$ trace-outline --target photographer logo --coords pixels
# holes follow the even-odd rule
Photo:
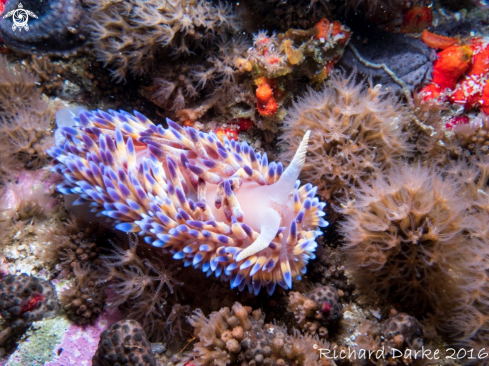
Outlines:
[[[23,27],[27,32],[29,29],[28,20],[30,16],[37,19],[37,15],[30,11],[23,8],[23,4],[19,3],[18,8],[13,10],[9,12],[3,17],[4,19],[9,17],[12,16],[13,20],[12,30],[15,31],[18,27],[19,31],[23,31],[22,30]]]

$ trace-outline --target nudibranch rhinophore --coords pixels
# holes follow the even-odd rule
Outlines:
[[[59,128],[62,137],[49,152],[56,162],[53,170],[65,177],[65,181],[56,188],[64,194],[80,194],[75,204],[89,202],[94,211],[114,219],[116,229],[141,235],[145,242],[172,254],[174,259],[182,259],[185,266],[193,265],[209,275],[213,273],[225,281],[229,279],[232,288],[247,289],[257,294],[263,286],[271,295],[277,284],[288,290],[292,287],[292,280],[304,274],[309,260],[315,258],[316,238],[322,234],[317,228],[329,225],[323,218],[325,204],[315,197],[317,188],[309,184],[301,186],[297,179],[305,161],[309,134],[308,130],[289,167],[284,170],[281,163],[268,163],[267,154],[256,153],[246,142],[239,143],[225,139],[222,144],[214,133],[204,133],[168,120],[168,129],[155,124],[138,112],[97,111],[82,111],[75,119],[77,126]]]

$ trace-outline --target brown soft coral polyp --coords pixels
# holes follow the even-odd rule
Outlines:
[[[271,365],[302,365],[306,366],[331,365],[326,358],[319,360],[319,352],[313,352],[314,347],[325,349],[330,347],[328,342],[309,335],[303,336],[295,329],[288,335],[286,326],[277,324],[265,324],[265,314],[260,310],[252,311],[251,307],[243,306],[239,303],[235,303],[231,309],[226,307],[211,313],[207,318],[200,309],[195,310],[193,315],[189,319],[190,324],[194,327],[194,335],[197,340],[192,351],[177,365],[180,366],[191,364],[202,366],[238,364],[242,366]]]
[[[192,53],[190,49],[193,45],[203,46],[218,35],[237,29],[237,18],[231,6],[227,6],[221,3],[215,5],[210,2],[195,0],[186,1],[180,0],[159,1],[155,0],[141,1],[132,1],[88,0],[91,23],[91,41],[96,57],[107,65],[112,65],[114,78],[120,81],[125,79],[128,71],[135,75],[140,75],[149,71],[155,64],[155,60],[163,53],[179,55]]]
[[[50,157],[46,153],[47,148],[51,146],[53,142],[51,126],[56,110],[61,107],[62,102],[50,102],[47,97],[43,96],[37,86],[38,78],[17,64],[9,63],[6,57],[0,55],[0,173],[13,171],[22,167],[31,168],[38,168],[44,165]]]
[[[368,87],[356,83],[354,77],[347,77],[343,74],[331,75],[330,83],[320,92],[311,90],[288,110],[288,115],[284,122],[283,133],[281,138],[284,151],[280,158],[290,161],[306,130],[311,130],[307,158],[301,176],[319,188],[319,192],[327,199],[351,193],[351,187],[366,179],[375,171],[391,166],[397,158],[409,156],[412,149],[402,134],[403,129],[409,121],[406,112],[396,100],[378,87]]]
[[[382,296],[401,303],[412,311],[425,314],[428,310],[438,315],[441,322],[446,322],[455,302],[464,296],[465,281],[473,276],[474,266],[470,264],[477,258],[479,249],[489,244],[486,238],[477,234],[479,221],[467,204],[462,185],[450,176],[444,176],[429,168],[402,164],[374,178],[367,183],[361,183],[355,194],[355,200],[343,200],[339,211],[346,216],[339,226],[345,242],[343,249],[347,268],[352,271],[355,281],[365,293],[375,291]]]

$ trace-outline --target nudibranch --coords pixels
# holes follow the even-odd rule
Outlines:
[[[114,219],[116,229],[137,234],[143,237],[145,242],[172,254],[174,259],[183,260],[185,265],[199,268],[209,276],[213,273],[224,281],[229,280],[232,288],[247,289],[257,294],[263,286],[271,295],[277,284],[288,290],[292,287],[292,280],[304,274],[309,260],[315,258],[316,239],[321,233],[318,228],[329,225],[323,218],[325,204],[315,197],[317,188],[309,184],[301,186],[297,179],[305,161],[309,135],[308,131],[289,166],[284,171],[282,163],[268,162],[267,154],[255,152],[246,142],[229,141],[224,135],[222,144],[214,133],[205,133],[190,127],[183,127],[169,120],[167,129],[155,124],[138,112],[97,111],[83,111],[75,118],[76,126],[59,128],[57,134],[63,137],[48,152],[55,160],[54,171],[64,176],[65,181],[56,188],[64,194],[79,194],[75,204],[90,202],[93,211]]]

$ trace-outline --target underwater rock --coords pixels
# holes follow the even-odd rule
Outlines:
[[[289,293],[289,302],[287,310],[294,313],[296,319],[302,328],[306,328],[313,335],[316,330],[322,326],[328,326],[332,325],[342,318],[343,312],[338,294],[338,290],[332,286],[321,286],[308,293],[304,294],[293,291]]]
[[[482,28],[477,19],[469,19],[471,20],[450,21],[442,24],[435,27],[431,27],[430,31],[443,36],[452,37],[470,37],[472,32],[481,32]]]
[[[43,1],[23,0],[22,3],[23,8],[35,14],[37,18],[29,16],[27,20],[28,29],[13,28],[13,16],[5,17],[8,13],[20,7],[21,0],[10,0],[6,5],[2,20],[0,23],[0,37],[9,48],[19,51],[29,53],[46,53],[56,55],[62,55],[71,53],[75,51],[84,44],[86,39],[85,30],[85,26],[87,22],[87,18],[79,0],[47,0]]]
[[[100,335],[100,339],[98,347],[92,361],[92,366],[114,366],[123,364],[129,366],[155,366],[160,365],[155,358],[150,345],[146,338],[145,332],[139,323],[134,320],[122,320],[113,324]]]
[[[44,366],[55,357],[55,353],[56,345],[60,343],[67,328],[69,328],[69,321],[64,317],[55,317],[57,318],[34,322],[31,327],[26,333],[26,335],[21,341],[15,352],[9,357],[7,365],[11,366]],[[77,363],[77,365],[83,365],[83,363]]]
[[[116,309],[109,311],[103,311],[93,325],[86,325],[82,326],[71,323],[65,316],[59,316],[53,319],[35,322],[27,332],[25,337],[21,340],[16,351],[9,357],[8,365],[15,366],[65,366],[69,365],[86,366],[90,366],[92,358],[96,351],[99,337],[102,332],[111,324],[121,319],[121,313]]]
[[[383,325],[384,338],[390,341],[392,340],[397,347],[401,346],[404,341],[410,344],[417,338],[422,338],[423,334],[423,330],[422,326],[416,318],[405,313],[399,313],[385,321]]]
[[[59,310],[59,305],[55,289],[51,282],[49,282],[23,273],[19,275],[9,275],[3,278],[0,282],[0,313],[2,317],[14,331],[22,331],[29,326],[31,322],[47,318],[55,317]]]
[[[429,48],[420,40],[401,34],[385,32],[377,29],[373,30],[368,29],[368,33],[356,31],[350,41],[350,46],[346,48],[345,52],[338,65],[349,71],[354,71],[368,78],[372,78],[373,84],[381,84],[386,89],[392,90],[396,94],[402,91],[402,87],[381,65],[383,65],[392,71],[396,78],[400,79],[408,89],[412,91],[430,80],[433,67],[433,63],[436,59],[436,54],[434,50]],[[363,60],[358,59],[356,50]]]

